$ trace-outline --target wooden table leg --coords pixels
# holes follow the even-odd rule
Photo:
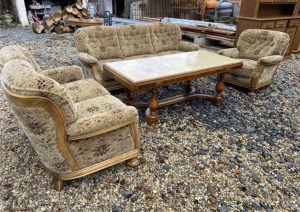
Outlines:
[[[185,82],[184,87],[184,94],[190,94],[193,88],[192,84],[190,80],[189,80]]]
[[[125,88],[124,91],[125,89],[125,95],[123,99],[124,102],[127,103],[132,102],[132,100],[131,91],[129,89]]]
[[[223,92],[225,87],[224,84],[224,80],[225,74],[223,73],[218,75],[218,81],[216,85],[216,94],[214,98],[214,103],[216,106],[220,106],[221,105],[223,101],[222,92]]]
[[[157,88],[153,88],[152,91],[152,96],[150,101],[149,106],[150,111],[147,117],[148,124],[152,126],[156,125],[157,124],[159,119],[157,111],[158,105],[158,93]]]

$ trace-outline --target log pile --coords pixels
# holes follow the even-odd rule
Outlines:
[[[80,2],[75,3],[75,4],[67,6],[64,11],[58,11],[51,15],[44,15],[43,20],[42,22],[35,22],[32,24],[32,28],[33,32],[40,34],[41,33],[46,33],[55,32],[59,34],[73,32],[75,30],[73,26],[69,26],[66,21],[74,19],[91,19],[91,17],[89,11],[85,8],[83,6],[81,2]]]

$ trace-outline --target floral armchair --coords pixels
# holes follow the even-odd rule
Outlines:
[[[240,36],[237,44],[237,48],[235,48],[220,50],[218,53],[222,55],[242,60],[243,64],[242,68],[231,73],[225,75],[225,82],[244,87],[251,90],[252,92],[259,88],[272,84],[273,77],[279,65],[282,60],[289,43],[289,38],[288,34],[280,32],[267,30],[255,29],[250,29],[244,31]]]
[[[41,161],[53,176],[53,183],[54,189],[60,191],[64,180],[70,180],[82,177],[126,160],[129,166],[137,166],[139,163],[138,157],[140,144],[139,135],[137,128],[138,120],[138,111],[133,107],[127,106],[119,100],[111,95],[98,83],[90,79],[87,82],[83,77],[82,69],[72,67],[62,75],[57,74],[56,70],[42,73],[37,72],[36,67],[26,59],[14,59],[8,61],[3,65],[1,83],[10,105],[22,128],[39,157]],[[73,79],[77,77],[77,81],[68,82],[70,78]],[[59,82],[67,82],[63,85]]]

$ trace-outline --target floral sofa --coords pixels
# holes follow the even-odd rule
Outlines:
[[[257,89],[271,84],[274,76],[279,65],[282,60],[289,43],[289,38],[288,34],[280,32],[267,30],[257,29],[250,29],[244,31],[240,36],[237,44],[237,48],[233,48],[221,50],[218,53],[222,55],[242,60],[243,64],[242,68],[231,73],[225,75],[225,82],[244,87],[253,91]]]
[[[124,104],[117,98],[112,96],[103,86],[91,79],[85,79],[81,68],[76,66],[64,68],[41,71],[28,50],[18,46],[10,46],[0,50],[0,59],[2,68],[1,77],[1,83],[10,105],[22,128],[42,162],[53,176],[53,185],[56,190],[61,190],[63,181],[79,178],[126,160],[130,166],[137,166],[140,143],[137,127],[138,121],[138,113],[135,108]]]
[[[79,58],[82,63],[87,77],[94,78],[108,90],[112,90],[120,87],[121,86],[103,71],[103,65],[108,62],[124,60],[171,54],[190,51],[196,51],[200,48],[198,45],[182,41],[181,29],[178,25],[171,23],[158,23],[151,25],[130,25],[115,27],[99,26],[89,27],[85,27],[77,30],[75,34],[75,39]]]

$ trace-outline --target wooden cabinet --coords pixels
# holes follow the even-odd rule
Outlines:
[[[243,0],[242,3],[237,26],[236,39],[236,43],[239,36],[244,30],[249,29],[265,29],[277,31],[286,32],[290,37],[290,43],[286,55],[290,55],[294,51],[300,51],[300,0]]]

